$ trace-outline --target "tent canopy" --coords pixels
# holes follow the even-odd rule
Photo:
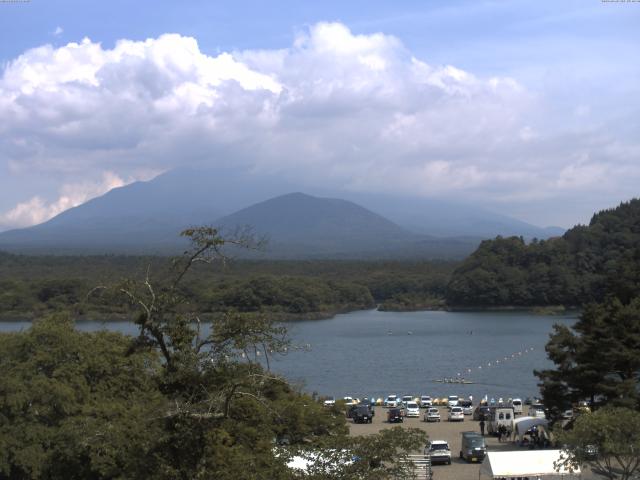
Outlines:
[[[543,425],[541,426],[547,427],[548,421],[543,418],[526,416],[514,420],[514,434],[518,435],[522,435],[528,430],[534,426]]]
[[[561,450],[529,450],[525,451],[493,452],[488,452],[482,465],[481,469],[481,473],[490,477],[521,477],[525,476],[532,477],[555,477],[553,476],[568,478],[568,474],[579,475],[580,469],[570,472],[568,469],[562,468],[558,471],[554,468],[554,463],[560,459]]]

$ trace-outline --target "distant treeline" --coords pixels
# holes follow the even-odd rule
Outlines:
[[[205,315],[231,311],[268,313],[286,319],[326,317],[339,312],[371,308],[379,304],[384,309],[401,310],[436,307],[443,304],[447,283],[456,263],[446,262],[284,261],[254,261],[240,260],[221,265],[200,265],[192,271],[181,287],[182,293],[189,302]],[[123,295],[115,295],[113,289],[100,289],[101,286],[113,286],[127,278],[140,278],[148,274],[156,281],[169,277],[172,266],[170,259],[161,257],[107,256],[25,256],[0,253],[0,310],[2,317],[30,317],[53,311],[69,310],[80,316],[93,317],[127,315],[133,311]]]
[[[601,301],[608,295],[615,295],[625,303],[640,292],[640,200],[634,199],[613,209],[601,211],[593,216],[588,226],[576,226],[565,233],[562,237],[527,243],[521,238],[515,237],[484,241],[477,250],[456,269],[448,286],[446,296],[447,304],[455,306],[497,307],[507,305],[525,307],[551,305],[580,306],[588,303]]]

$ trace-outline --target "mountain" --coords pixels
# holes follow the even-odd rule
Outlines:
[[[480,239],[450,239],[450,244],[446,245],[439,239],[413,233],[399,226],[380,215],[352,202],[340,199],[316,197],[301,193],[290,193],[251,206],[218,220],[216,224],[228,230],[250,225],[257,234],[266,234],[269,240],[266,254],[271,257],[285,258],[314,257],[348,258],[393,257],[459,257],[468,254],[478,243]]]
[[[212,170],[185,168],[169,171],[148,182],[137,182],[111,191],[84,204],[66,211],[44,223],[33,227],[0,233],[0,249],[25,253],[132,253],[159,254],[174,253],[185,245],[176,235],[186,227],[205,224],[214,225],[248,224],[272,237],[272,254],[278,256],[373,256],[384,250],[390,255],[409,256],[461,256],[471,251],[481,238],[490,238],[500,234],[544,238],[550,233],[535,226],[473,207],[410,197],[398,197],[337,191],[328,196],[318,189],[304,187],[307,194],[282,195],[300,189],[301,185],[293,185],[277,175],[258,171],[246,171],[238,166]]]

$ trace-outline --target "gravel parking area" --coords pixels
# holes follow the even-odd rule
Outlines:
[[[430,440],[446,440],[450,445],[452,456],[452,465],[433,465],[434,480],[478,480],[480,464],[476,463],[469,463],[459,458],[461,443],[461,431],[480,431],[478,421],[473,421],[470,416],[465,416],[464,422],[447,422],[447,408],[439,407],[442,422],[426,423],[421,419],[425,409],[421,409],[421,418],[405,418],[403,423],[395,424],[386,423],[386,408],[376,406],[374,419],[372,424],[356,424],[350,423],[350,434],[355,435],[363,435],[376,433],[386,428],[392,428],[397,425],[406,428],[421,428],[427,432]],[[485,436],[488,451],[498,451],[521,450],[521,448],[510,442],[499,442],[497,437]],[[593,478],[589,475],[583,478]],[[419,451],[413,453],[423,453]]]

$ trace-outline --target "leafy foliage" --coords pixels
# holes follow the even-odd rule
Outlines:
[[[545,403],[556,417],[573,403],[590,398],[592,405],[611,405],[638,408],[640,404],[640,392],[638,386],[640,371],[640,296],[625,305],[617,298],[609,298],[604,303],[588,305],[572,329],[557,325],[546,348],[549,357],[557,368],[536,372],[541,380],[541,389]]]
[[[640,199],[635,199],[610,210],[606,210],[594,215],[589,226],[577,226],[567,231],[563,237],[540,241],[535,240],[528,244],[521,238],[515,237],[484,241],[480,246],[453,274],[447,290],[447,301],[450,305],[493,306],[530,306],[553,305],[578,306],[594,301],[601,301],[609,294],[613,294],[625,302],[640,292]]]
[[[39,478],[122,478],[122,472],[131,472],[132,477],[142,477],[147,469],[153,467],[152,444],[162,431],[156,419],[165,403],[157,389],[154,378],[160,368],[159,358],[154,351],[142,351],[127,354],[131,340],[117,333],[103,332],[91,334],[78,332],[67,316],[55,316],[36,323],[25,333],[9,333],[0,335],[0,478],[22,479]]]
[[[626,408],[615,408],[607,407],[592,413],[584,414],[577,418],[570,430],[556,429],[557,440],[563,445],[562,459],[560,463],[569,467],[575,467],[580,465],[589,464],[593,470],[606,478],[626,480],[634,478],[640,467],[640,415],[638,411]]]
[[[204,316],[210,317],[230,312],[258,313],[282,320],[325,317],[340,312],[371,308],[380,303],[384,309],[402,310],[441,305],[454,263],[445,262],[278,261],[257,261],[237,260],[227,262],[218,269],[207,268],[199,262],[191,266],[189,275],[181,280],[179,290],[184,299]],[[4,317],[35,317],[65,309],[78,316],[100,318],[111,315],[126,316],[132,313],[131,305],[117,292],[102,289],[98,294],[86,295],[97,285],[109,285],[127,279],[143,282],[147,268],[158,286],[175,278],[176,271],[171,259],[160,257],[95,256],[91,257],[33,257],[0,253],[0,311]]]
[[[287,347],[286,331],[264,316],[232,314],[215,318],[207,335],[202,332],[197,304],[191,304],[181,285],[195,265],[219,260],[227,240],[215,230],[204,228],[184,232],[192,241],[193,248],[175,261],[162,282],[155,282],[150,274],[97,290],[124,297],[135,311],[140,334],[135,339],[108,332],[79,333],[68,317],[58,316],[35,324],[29,331],[0,335],[0,479],[87,479],[91,478],[222,479],[237,480],[261,478],[288,479],[295,475],[286,463],[294,452],[350,452],[359,460],[339,463],[339,468],[322,470],[323,455],[316,454],[309,478],[338,479],[383,478],[406,470],[405,453],[425,442],[424,432],[391,431],[367,437],[349,438],[343,412],[326,408],[269,371],[268,358]]]

